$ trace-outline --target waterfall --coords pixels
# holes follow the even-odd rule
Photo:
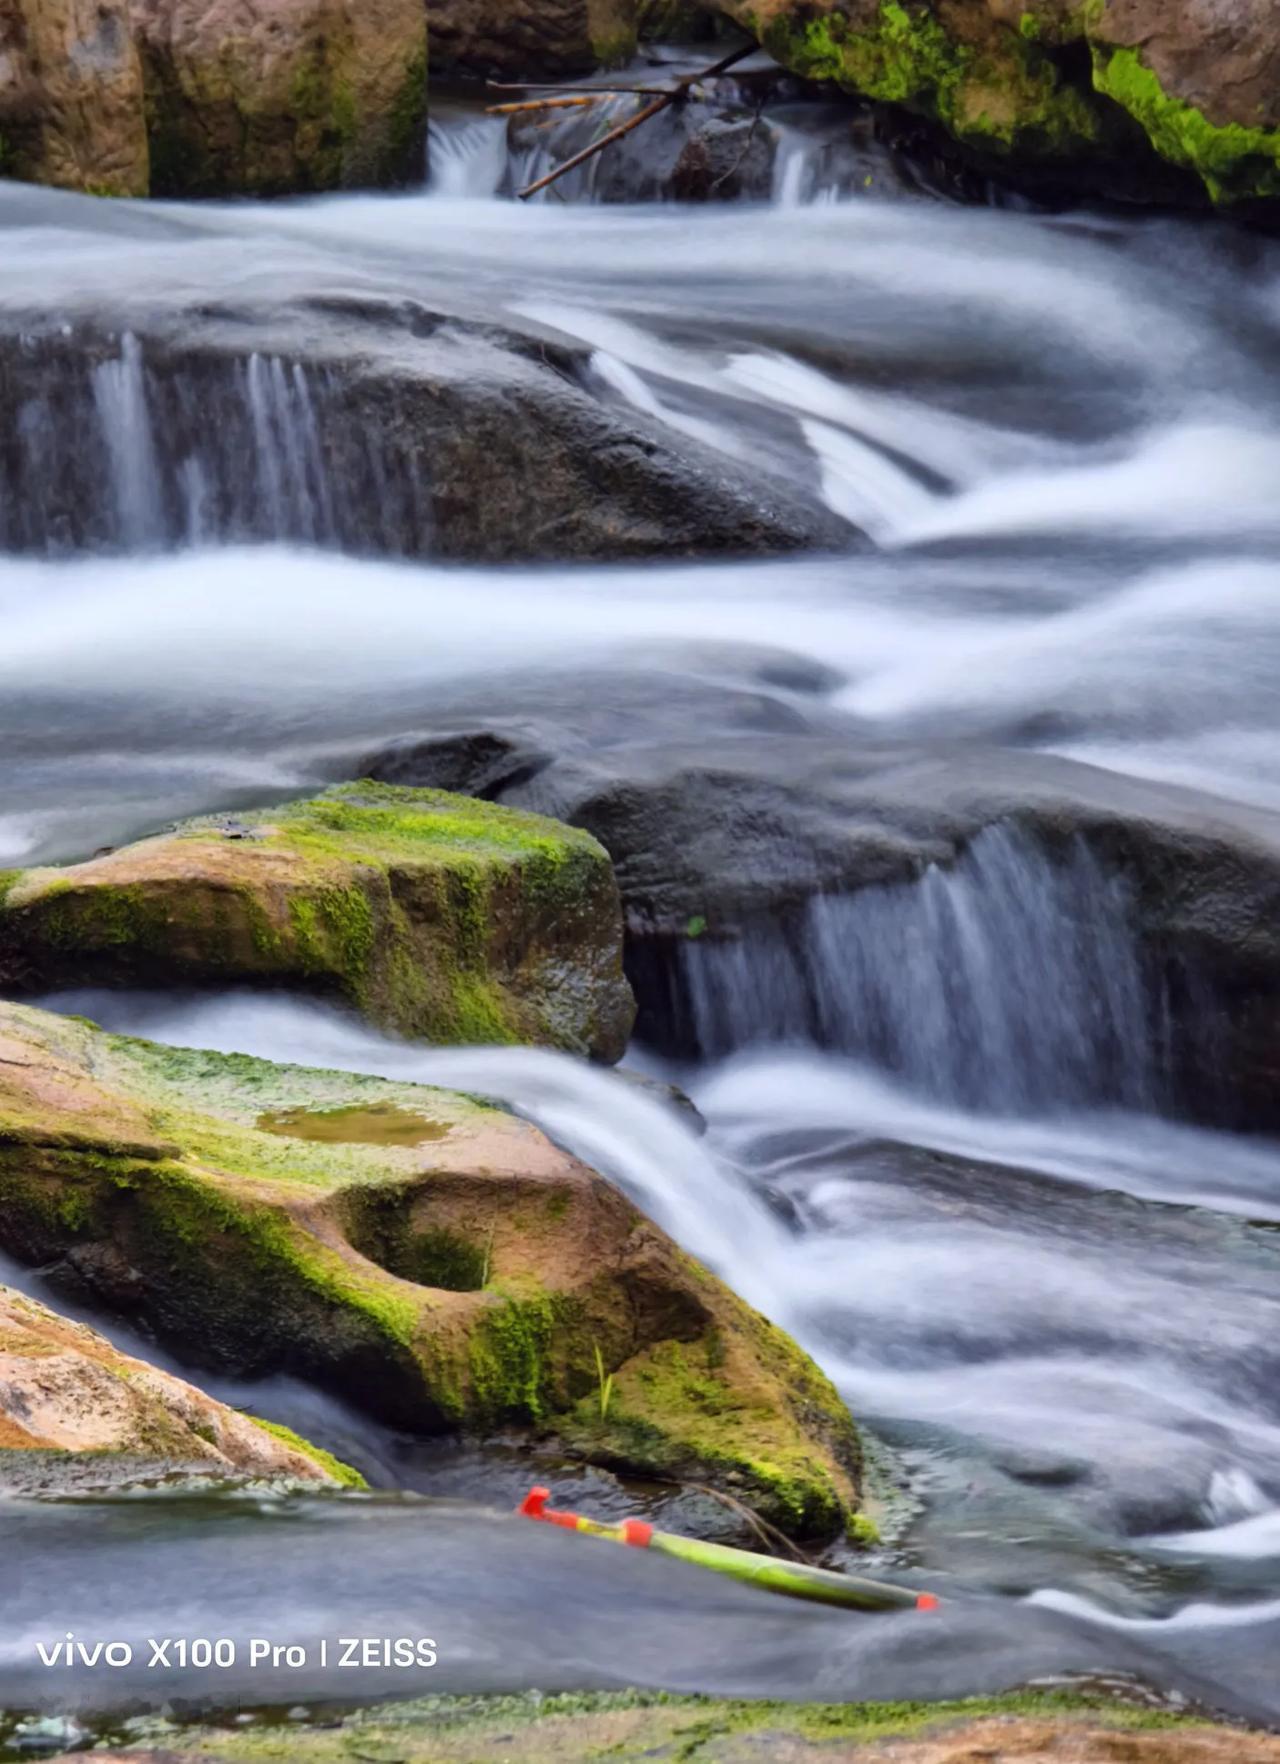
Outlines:
[[[241,356],[214,349],[177,353],[172,344],[147,344],[128,331],[116,343],[73,333],[32,343],[6,361],[0,405],[0,550],[56,555],[83,550],[131,553],[216,542],[285,541],[408,556],[428,549],[431,529],[430,486],[408,423],[397,424],[392,394],[339,377],[328,369],[258,352]],[[361,421],[372,395],[387,423]]]
[[[1021,833],[1001,826],[984,831],[951,870],[932,865],[917,883],[863,889],[855,894],[816,897],[796,926],[732,942],[698,941],[685,946],[683,983],[697,1046],[721,1054],[743,1044],[806,1039],[871,1060],[926,1094],[963,1105],[1008,1112],[1105,1102],[1141,1107],[1154,1106],[1162,1041],[1132,920],[1127,884],[1105,874],[1083,840],[1076,839],[1061,858],[1051,858]]]

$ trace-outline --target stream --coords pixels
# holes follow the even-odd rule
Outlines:
[[[825,189],[808,158],[779,168],[773,202],[708,209],[501,202],[500,145],[465,115],[439,139],[428,193],[254,206],[109,205],[0,183],[0,335],[36,365],[48,327],[106,329],[74,420],[52,363],[47,395],[8,409],[0,439],[0,866],[71,860],[194,812],[238,810],[341,779],[442,720],[535,715],[581,754],[616,705],[637,748],[704,758],[748,701],[753,755],[796,728],[849,751],[947,748],[1012,781],[1064,761],[1158,806],[1186,802],[1253,839],[1280,838],[1280,425],[1280,252],[1223,224],[1089,214],[1058,217]],[[633,1048],[627,1067],[687,1091],[707,1124],[704,1138],[645,1089],[547,1052],[408,1048],[307,1001],[250,995],[64,994],[42,1003],[159,1040],[458,1087],[504,1100],[615,1180],[662,1226],[810,1349],[877,1440],[895,1517],[876,1567],[943,1595],[943,1611],[869,1619],[792,1604],[492,1513],[519,1498],[522,1465],[451,1463],[300,1386],[247,1388],[185,1369],[214,1393],[290,1423],[367,1471],[374,1493],[326,1500],[223,1495],[0,1505],[0,1704],[104,1710],[146,1705],[147,1674],[52,1674],[33,1663],[33,1638],[53,1632],[434,1636],[433,1691],[618,1686],[825,1698],[958,1696],[1076,1675],[1133,1677],[1170,1696],[1280,1722],[1280,1142],[1193,1118],[1175,1093],[1167,1030],[1145,991],[1132,892],[1079,845],[1065,861],[1000,824],[972,840],[962,861],[816,905],[800,943],[700,945],[689,960],[687,1033]],[[811,497],[850,528],[845,549],[748,560],[657,558],[614,566],[468,562],[391,538],[375,496],[347,496],[324,433],[330,369],[286,363],[288,322],[341,302],[430,309],[573,347],[597,399],[740,471]],[[243,326],[245,366],[184,399],[162,385],[155,337],[182,313]],[[214,1701],[305,1704],[403,1693],[397,1674],[366,1667],[342,1687],[308,1672],[224,1676]],[[79,440],[102,450],[81,532],[21,493]],[[391,485],[429,534],[434,492],[428,467]],[[167,1682],[171,1702],[210,1700],[207,1674]],[[47,1295],[40,1274],[3,1265],[0,1273]],[[574,1502],[619,1498],[586,1479]]]

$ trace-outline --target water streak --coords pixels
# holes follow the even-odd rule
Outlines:
[[[870,1059],[929,1096],[1012,1113],[1050,1106],[1105,1102],[1148,1108],[1157,1097],[1160,1045],[1123,882],[1108,876],[1078,839],[1056,861],[1019,833],[998,826],[982,833],[953,870],[931,866],[917,884],[867,888],[848,896],[817,896],[793,930],[746,937],[738,943],[691,942],[683,956],[696,1042],[703,1051],[720,1054],[751,1041],[808,1040]]]

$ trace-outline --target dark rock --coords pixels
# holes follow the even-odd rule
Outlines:
[[[506,330],[406,304],[365,301],[218,314],[158,309],[121,338],[87,317],[71,331],[33,313],[11,315],[0,338],[0,546],[12,551],[153,548],[192,539],[288,539],[407,556],[437,556],[479,562],[750,554],[848,546],[852,530],[798,484],[774,481],[640,413],[608,406],[594,392],[588,352],[538,331]],[[147,461],[142,477],[118,450]],[[146,425],[125,429],[125,406]]]
[[[740,1015],[740,1039],[813,1029],[814,1021],[769,1020],[769,963],[785,967],[811,901],[917,881],[930,866],[954,867],[984,830],[1003,826],[1028,842],[1050,875],[1084,847],[1102,874],[1125,881],[1124,922],[1147,992],[1147,1015],[1172,1079],[1173,1102],[1199,1115],[1265,1127],[1280,1121],[1280,823],[1274,815],[1039,753],[952,744],[890,746],[869,742],[822,707],[740,688],[674,688],[639,673],[581,683],[555,679],[524,690],[476,688],[469,716],[464,696],[436,711],[437,725],[368,761],[373,776],[473,790],[588,828],[613,856],[628,924],[628,972],[639,999],[641,1034],[687,1052],[707,1044],[696,1032],[689,988],[717,950],[749,949],[757,1009]],[[604,707],[620,705],[612,728]],[[496,702],[508,716],[484,714]]]
[[[638,0],[432,0],[430,11],[432,71],[474,75],[497,74],[510,79],[571,75],[626,62],[636,50]]]

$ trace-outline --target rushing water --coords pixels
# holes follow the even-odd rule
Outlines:
[[[871,201],[702,212],[516,206],[477,199],[499,157],[491,133],[435,163],[439,197],[145,211],[0,187],[0,328],[24,350],[20,397],[0,414],[1,864],[65,860],[195,810],[246,806],[346,775],[464,691],[470,714],[503,712],[517,683],[591,749],[581,681],[605,704],[630,669],[646,668],[653,716],[697,756],[729,692],[856,755],[868,744],[1074,758],[1150,788],[1154,814],[1193,789],[1221,824],[1272,840],[1280,814],[1277,356],[1280,262],[1269,245],[1201,225],[1019,215]],[[918,1510],[888,1561],[949,1595],[936,1628],[781,1607],[633,1557],[408,1498],[279,1504],[138,1502],[0,1513],[7,1577],[0,1696],[54,1695],[27,1670],[30,1635],[107,1612],[126,1634],[194,1606],[237,1634],[413,1616],[446,1643],[443,1687],[617,1683],[881,1696],[983,1690],[1053,1673],[1115,1669],[1241,1709],[1278,1715],[1273,1665],[1280,1626],[1280,1407],[1276,1366],[1280,1149],[1170,1118],[1166,1032],[1134,939],[1135,891],[1084,841],[1050,850],[1003,825],[974,840],[960,863],[813,904],[798,930],[689,952],[705,1064],[675,1068],[632,1056],[688,1087],[710,1126],[704,1141],[634,1088],[545,1054],[409,1049],[289,1000],[95,997],[54,1001],[158,1038],[453,1084],[505,1098],[610,1174],[685,1245],[806,1343],[883,1441]],[[865,535],[843,555],[782,561],[497,570],[433,562],[430,458],[366,458],[355,481],[328,375],[287,316],[337,301],[406,303],[568,339],[588,350],[594,394],[744,468],[812,487]],[[273,1390],[255,1400],[370,1465],[376,1481],[440,1492],[410,1449],[303,1393]],[[244,354],[196,385],[171,365],[172,320],[217,309],[245,325]],[[97,337],[86,359],[42,357],[50,308]],[[69,516],[53,495],[78,456],[96,461]],[[266,1686],[288,1702],[326,1694],[324,1685]]]

